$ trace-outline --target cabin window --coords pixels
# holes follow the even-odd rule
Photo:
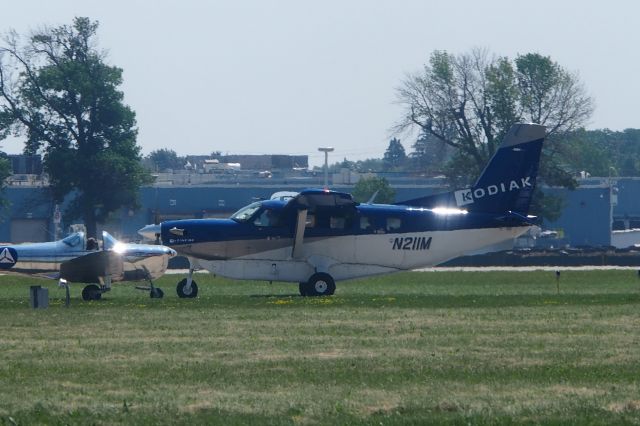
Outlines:
[[[271,227],[280,226],[280,218],[278,214],[274,210],[270,209],[265,209],[254,221],[255,226],[267,227]]]
[[[386,219],[386,230],[389,232],[397,231],[401,228],[402,222],[400,218],[397,218],[391,217]]]
[[[308,213],[306,218],[305,227],[307,228],[311,228],[315,227],[315,216],[314,214],[310,214]]]
[[[346,224],[346,221],[344,217],[335,216],[331,216],[330,219],[330,228],[333,229],[344,229]]]
[[[78,245],[82,242],[83,242],[83,235],[82,235],[78,233],[75,233],[63,239],[63,244],[64,242],[67,246],[74,247]]]
[[[360,217],[360,229],[362,230],[369,231],[373,229],[372,221],[370,217],[365,216],[361,216],[363,217]]]

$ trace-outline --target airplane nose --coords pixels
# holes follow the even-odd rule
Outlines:
[[[145,226],[139,230],[138,229],[138,234],[139,234],[143,237],[149,240],[155,240],[157,235],[161,233],[161,225],[157,224],[151,224]]]

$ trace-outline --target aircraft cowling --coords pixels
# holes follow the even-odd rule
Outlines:
[[[122,279],[124,275],[124,270],[123,259],[121,255],[112,251],[97,251],[97,252],[78,257],[65,262],[60,265],[60,277],[71,282],[84,283],[95,283],[102,282],[105,277],[110,277],[114,281],[118,281]]]

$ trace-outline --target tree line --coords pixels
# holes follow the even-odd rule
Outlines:
[[[556,150],[557,162],[574,178],[589,176],[596,177],[622,176],[627,177],[640,177],[640,129],[629,128],[622,131],[614,131],[609,129],[587,130],[581,129],[565,133],[559,142],[561,146]],[[399,139],[393,137],[381,157],[355,161],[344,160],[330,165],[331,169],[336,171],[344,168],[358,172],[405,173],[429,177],[445,176],[449,173],[459,175],[463,172],[455,167],[459,165],[454,161],[455,151],[438,139],[428,135],[421,134],[411,146],[412,150],[408,154]]]

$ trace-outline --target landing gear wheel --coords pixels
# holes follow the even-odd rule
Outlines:
[[[99,286],[94,284],[90,284],[90,285],[85,286],[82,291],[82,297],[84,301],[100,300],[102,294],[101,290]]]
[[[306,288],[307,284],[306,282],[300,282],[299,285],[299,292],[302,297],[306,297],[307,296],[307,292]]]
[[[178,283],[176,288],[177,294],[179,298],[193,298],[197,297],[198,291],[198,287],[195,281],[192,280],[190,288],[187,288],[187,278],[185,278]]]
[[[150,292],[150,298],[155,299],[162,299],[164,295],[164,293],[162,289],[153,287]]]
[[[336,287],[335,282],[332,277],[328,274],[324,273],[317,273],[312,275],[308,281],[304,286],[306,295],[311,296],[326,296],[333,295]]]

